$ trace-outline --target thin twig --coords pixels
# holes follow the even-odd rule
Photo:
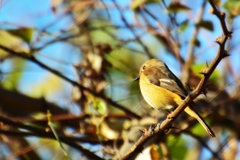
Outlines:
[[[105,96],[102,94],[95,92],[90,89],[83,86],[77,82],[74,81],[63,75],[58,71],[51,68],[43,63],[39,61],[32,55],[30,55],[26,53],[20,52],[16,52],[0,44],[0,49],[1,49],[15,56],[22,58],[26,60],[28,60],[36,64],[50,72],[68,82],[75,86],[79,87],[82,90],[84,90],[90,93],[95,96],[100,98],[107,102],[108,104],[113,106],[123,111],[127,114],[128,114],[133,117],[138,119],[142,118],[140,116],[130,111],[130,110],[123,106],[115,102],[110,98]]]
[[[196,41],[198,33],[199,33],[200,27],[199,25],[196,25],[196,27],[191,35],[192,35],[189,45],[187,54],[187,58],[183,68],[183,77],[182,75],[183,79],[182,80],[183,82],[188,84],[188,82],[191,72],[191,66],[194,60],[194,54],[195,44],[194,42]],[[196,24],[198,24],[202,19],[203,14],[207,3],[207,1],[204,1],[197,17],[197,19],[195,23]]]
[[[49,138],[55,139],[55,137],[52,132],[46,132],[45,130],[41,129],[31,126],[27,125],[17,122],[12,121],[4,117],[0,116],[0,121],[5,125],[9,125],[20,128],[25,129],[29,131],[32,131],[24,134],[29,135],[33,134],[31,133],[32,132],[34,133],[40,135],[44,135]],[[102,158],[89,151],[89,150],[80,145],[79,145],[70,139],[66,138],[62,136],[59,136],[59,138],[63,143],[67,144],[72,147],[79,150],[80,151],[87,157],[91,159],[102,160]],[[1,131],[0,133],[4,133],[4,131]]]
[[[165,36],[166,42],[171,49],[173,53],[172,53],[177,59],[180,63],[181,65],[184,64],[184,60],[181,56],[180,51],[179,53],[179,48],[177,44],[172,36],[168,31],[158,19],[158,18],[147,9],[145,8],[143,8],[144,11],[157,22],[158,26],[162,29],[163,33],[164,38]],[[157,36],[157,34],[160,34],[158,33],[154,33],[156,32],[152,33],[153,34]]]
[[[188,134],[191,136],[196,139],[199,143],[209,151],[212,153],[213,157],[217,159],[221,159],[218,154],[220,152],[213,151],[209,146],[202,138],[202,137],[199,136],[191,133],[192,132],[186,131],[184,132]]]
[[[123,15],[119,6],[115,1],[116,0],[113,0],[114,5],[115,5],[119,12],[122,20],[127,27],[128,29],[129,27],[129,29],[133,34],[138,42],[143,48],[145,52],[149,58],[153,58],[153,57],[150,52],[149,50],[144,44],[140,38],[135,32],[133,28],[129,25],[127,21]]]
[[[114,143],[118,145],[121,145],[123,143],[123,139],[107,140],[100,140],[97,138],[91,136],[77,137],[67,136],[63,135],[59,135],[59,138],[62,139],[66,139],[70,140],[74,142],[89,143],[87,144],[98,145],[100,144],[105,145],[113,145]],[[48,138],[55,139],[55,137],[53,136],[52,132],[48,132],[40,133],[28,131],[15,131],[0,129],[0,134],[3,134],[9,136],[29,137]],[[19,126],[15,126],[13,127],[17,127]],[[27,128],[28,127],[24,128],[27,129]]]

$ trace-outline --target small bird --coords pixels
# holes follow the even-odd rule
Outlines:
[[[187,90],[185,88],[182,83],[171,71],[165,63],[160,60],[156,59],[150,59],[145,62],[141,67],[139,72],[139,76],[135,79],[138,80],[139,78],[139,83],[141,92],[146,102],[151,106],[156,109],[161,109],[166,111],[170,113],[180,104],[188,94]],[[206,123],[201,117],[201,116],[192,109],[191,106],[187,106],[184,111],[189,115],[197,119],[206,131],[210,136],[215,137],[214,133]]]

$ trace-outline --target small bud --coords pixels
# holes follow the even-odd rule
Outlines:
[[[220,12],[220,14],[224,19],[226,15],[225,12]]]
[[[204,68],[202,68],[200,74],[204,74],[202,75],[207,74],[208,70],[208,67]]]
[[[147,129],[145,127],[143,130],[139,129],[139,131],[143,133],[143,134],[147,132]]]
[[[212,14],[214,13],[214,9],[212,8],[208,11]]]
[[[216,40],[217,43],[220,43],[221,41],[221,37],[217,37]]]
[[[49,127],[47,127],[46,129],[45,127],[45,132],[50,132],[51,131]]]

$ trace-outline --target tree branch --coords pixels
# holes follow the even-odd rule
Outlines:
[[[183,82],[188,84],[189,78],[191,74],[191,66],[194,61],[194,57],[195,41],[197,40],[197,36],[199,32],[200,28],[200,26],[198,25],[196,25],[196,27],[191,35],[192,35],[189,45],[187,54],[187,58],[185,63],[183,67],[183,77],[182,75],[183,79],[182,80]],[[196,24],[198,24],[200,21],[201,23],[202,18],[206,5],[207,1],[204,1],[197,17],[197,19],[195,23]]]
[[[216,41],[219,45],[219,49],[217,54],[210,66],[202,71],[203,77],[194,91],[188,95],[185,99],[171,114],[172,120],[166,119],[161,123],[157,124],[157,125],[153,130],[151,127],[145,132],[143,134],[140,138],[133,146],[131,149],[123,158],[125,160],[132,158],[138,154],[144,148],[144,144],[155,135],[162,136],[160,135],[165,133],[163,132],[171,128],[173,122],[196,97],[200,95],[205,88],[206,85],[208,80],[215,69],[222,59],[229,55],[228,54],[225,50],[225,44],[227,40],[231,37],[232,32],[228,31],[228,30],[225,23],[225,14],[224,12],[220,12],[215,6],[213,2],[213,0],[210,0],[210,3],[213,9],[212,13],[216,15],[219,19],[220,20],[222,29],[224,33],[225,34],[221,37],[216,38]]]
[[[56,70],[53,69],[43,63],[39,61],[32,55],[27,54],[23,52],[15,52],[15,51],[8,48],[0,44],[0,49],[1,49],[15,56],[22,58],[26,60],[28,60],[36,64],[50,72],[68,82],[75,86],[79,87],[82,91],[83,90],[87,91],[93,95],[102,99],[107,103],[123,111],[127,114],[135,118],[139,119],[142,118],[138,115],[130,111],[130,110],[123,106],[115,102],[110,98],[105,96],[102,94],[95,92],[90,89],[83,86],[77,82],[74,81],[61,74],[61,73]]]
[[[44,135],[46,137],[50,138],[55,139],[55,137],[52,132],[46,132],[45,130],[41,129],[31,126],[27,125],[17,122],[15,122],[1,116],[0,117],[0,121],[4,123],[5,124],[13,126],[19,128],[25,129],[35,133],[30,133],[31,132],[25,133],[21,133],[19,134],[24,134],[29,136],[33,134]],[[59,136],[59,138],[63,143],[67,144],[72,147],[79,150],[80,151],[86,156],[91,159],[102,160],[102,158],[89,151],[89,150],[69,139],[62,136]],[[0,133],[6,133],[6,131],[1,130]]]
[[[132,29],[131,25],[129,25],[127,21],[123,15],[119,6],[115,1],[116,0],[112,0],[114,4],[118,10],[120,14],[121,18],[129,30],[132,32],[136,39],[143,48],[148,57],[151,58],[153,57],[150,52],[149,50],[144,44],[140,38],[135,32],[133,28]]]

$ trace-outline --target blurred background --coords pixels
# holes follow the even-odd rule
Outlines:
[[[196,1],[186,0],[173,1],[169,0],[20,0],[0,0],[0,151],[0,159],[36,159],[121,159],[142,134],[140,130],[162,121],[166,118],[166,112],[155,110],[148,106],[140,94],[138,82],[133,80],[138,74],[140,65],[149,58],[157,58],[163,60],[169,67],[189,88],[194,89],[198,84],[202,76],[200,71],[211,63],[218,53],[219,45],[215,42],[216,38],[223,35],[222,27],[218,18],[211,13],[211,7],[208,1],[200,0]],[[195,108],[204,118],[216,134],[216,138],[210,138],[197,121],[183,114],[174,123],[176,129],[172,129],[169,134],[161,134],[145,145],[141,154],[134,156],[135,159],[240,159],[239,149],[240,123],[239,79],[240,67],[240,56],[239,51],[240,35],[240,2],[235,0],[214,0],[215,4],[220,10],[225,12],[228,30],[234,32],[227,42],[225,49],[230,56],[222,60],[212,75],[207,86],[207,96],[201,95],[195,100]]]

